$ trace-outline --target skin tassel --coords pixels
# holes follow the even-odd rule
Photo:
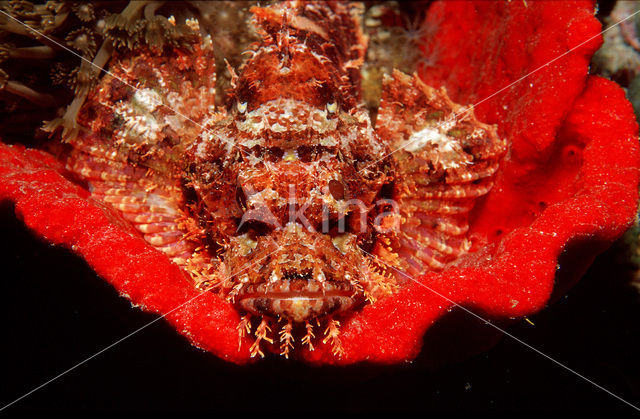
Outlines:
[[[280,346],[280,355],[281,355],[288,359],[290,352],[294,347],[293,343],[294,339],[292,333],[293,325],[291,320],[289,319],[283,327],[279,333],[281,345]]]
[[[340,331],[339,332],[340,322],[331,318],[328,321],[328,325],[325,331],[325,337],[322,342],[326,345],[329,341],[332,346],[332,352],[335,356],[340,357],[344,354],[344,350],[341,344],[339,337]]]
[[[251,357],[255,357],[259,355],[262,358],[264,358],[264,354],[260,348],[260,342],[263,340],[273,344],[273,340],[268,335],[271,330],[269,326],[266,318],[262,318],[261,322],[256,329],[255,334],[256,340],[252,345],[250,349]]]

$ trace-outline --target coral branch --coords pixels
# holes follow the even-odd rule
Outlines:
[[[32,47],[12,48],[8,48],[5,46],[1,46],[0,50],[5,50],[10,58],[19,59],[50,59],[56,57],[56,52],[52,47],[48,46],[36,46]]]
[[[8,92],[24,98],[38,105],[48,107],[53,107],[58,103],[55,98],[51,95],[40,93],[34,90],[19,82],[10,80],[5,84],[4,90]]]
[[[155,13],[159,7],[160,8],[165,2],[163,1],[154,1],[154,2],[147,4],[144,9],[144,15],[145,19],[151,19],[155,17]]]

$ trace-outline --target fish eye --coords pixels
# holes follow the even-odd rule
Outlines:
[[[329,102],[328,104],[327,102],[326,108],[329,113],[334,113],[337,111],[338,107],[338,106],[336,102]]]
[[[329,191],[333,198],[338,201],[341,200],[345,199],[345,188],[342,182],[335,180],[331,180],[328,185]]]
[[[242,114],[246,111],[247,107],[247,102],[238,102],[237,104],[237,108],[238,112]]]

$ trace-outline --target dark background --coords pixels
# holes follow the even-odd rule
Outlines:
[[[195,411],[309,410],[384,411],[420,410],[457,412],[470,411],[583,411],[634,412],[631,407],[505,335],[491,350],[454,363],[433,367],[423,357],[410,364],[388,367],[358,366],[346,368],[316,368],[278,358],[268,359],[252,366],[236,367],[193,347],[162,320],[157,322],[9,407],[3,413],[34,410]],[[0,205],[0,288],[3,343],[0,347],[0,408],[156,318],[130,306],[113,288],[94,274],[84,261],[65,249],[53,247],[32,235],[16,217],[10,204]],[[625,263],[620,242],[596,260],[586,275],[566,296],[530,319],[534,325],[521,321],[507,328],[513,335],[635,405],[640,406],[640,293],[629,285],[633,268]],[[613,2],[603,2],[601,9],[607,10]]]
[[[422,358],[408,365],[385,367],[316,368],[274,357],[244,368],[230,365],[192,346],[161,320],[9,407],[6,411],[47,410],[200,411],[221,409],[233,411],[268,410],[344,410],[517,411],[608,411],[633,412],[630,407],[507,336],[489,351],[460,362],[433,368]],[[0,346],[0,402],[3,406],[156,318],[133,307],[72,252],[43,243],[15,219],[11,205],[0,206],[0,266],[4,269],[0,286],[3,342]],[[509,327],[508,332],[630,402],[640,406],[640,296],[629,284],[629,268],[618,262],[620,249],[616,246],[598,258],[584,278],[563,298],[531,319],[535,326],[523,321]]]

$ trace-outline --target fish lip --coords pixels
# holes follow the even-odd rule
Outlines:
[[[324,290],[319,284],[309,283],[299,289],[293,290],[282,291],[282,285],[286,282],[290,286],[290,281],[286,280],[273,284],[269,284],[264,282],[259,284],[253,284],[245,286],[239,296],[239,300],[243,300],[249,298],[265,298],[285,300],[305,298],[308,299],[321,299],[333,297],[344,297],[355,298],[357,292],[355,288],[352,284],[346,282],[328,281],[324,283]],[[309,289],[312,285],[315,289]]]
[[[243,294],[239,301],[246,300],[244,299],[261,298],[279,300],[314,300],[325,299],[333,297],[346,297],[356,300],[353,292],[348,293],[346,292],[306,292],[278,292],[256,293],[258,292]]]
[[[333,314],[342,313],[356,306],[360,300],[359,295],[352,284],[344,282],[331,282],[325,283],[325,289],[311,290],[307,289],[310,285],[317,289],[317,284],[309,284],[294,290],[280,290],[286,283],[267,284],[265,283],[250,285],[241,292],[236,301],[239,307],[249,312],[264,316],[278,318],[286,318],[297,323]],[[270,290],[267,286],[271,286]]]

